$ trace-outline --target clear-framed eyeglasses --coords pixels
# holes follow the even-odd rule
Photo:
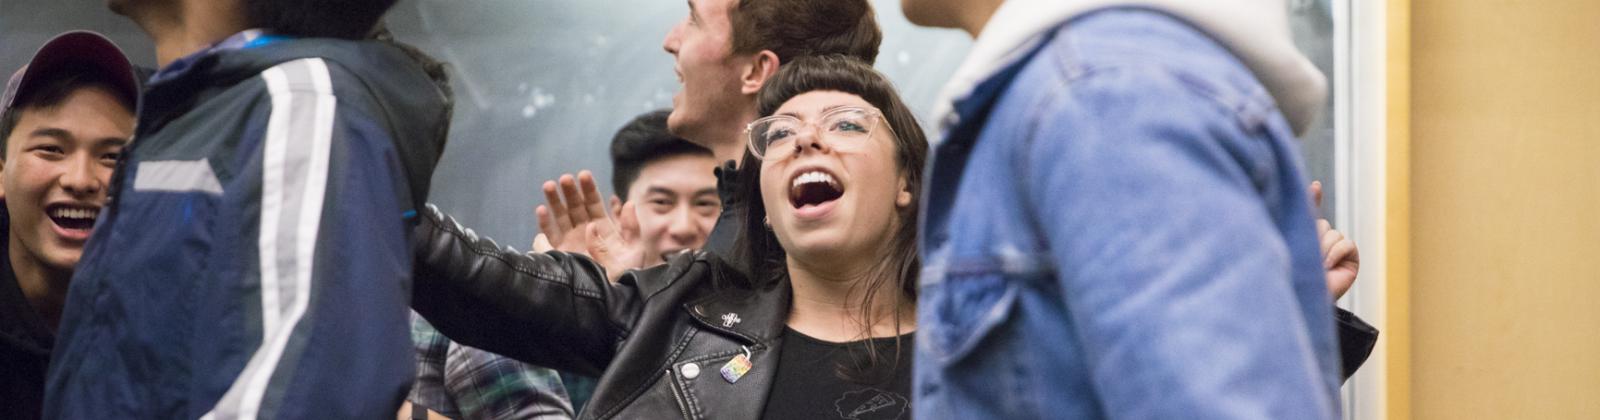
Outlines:
[[[777,115],[761,118],[747,125],[746,134],[749,149],[759,159],[775,159],[787,156],[793,153],[793,141],[808,127],[814,129],[813,134],[828,141],[830,147],[857,147],[867,144],[874,129],[881,123],[893,136],[893,129],[883,119],[881,112],[874,109],[855,107],[844,107],[828,111],[816,122],[807,122],[793,116],[785,115]]]

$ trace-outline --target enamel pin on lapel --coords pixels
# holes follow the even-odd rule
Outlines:
[[[735,383],[751,369],[753,365],[750,359],[750,352],[748,347],[741,347],[744,353],[735,356],[720,368],[720,374],[730,384]]]

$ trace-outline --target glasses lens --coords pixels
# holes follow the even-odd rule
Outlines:
[[[757,154],[765,156],[772,146],[782,143],[792,138],[799,130],[800,122],[792,118],[782,117],[760,120],[752,126],[750,132],[751,141]]]
[[[863,110],[855,109],[849,109],[836,112],[827,116],[823,123],[823,129],[832,137],[844,139],[863,139],[869,136],[872,125],[872,115]]]

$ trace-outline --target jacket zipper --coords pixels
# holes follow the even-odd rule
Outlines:
[[[689,411],[690,411],[687,401],[683,395],[678,383],[675,378],[673,370],[669,367],[665,372],[665,379],[668,383],[670,389],[680,408],[680,412],[684,419],[693,419]]]

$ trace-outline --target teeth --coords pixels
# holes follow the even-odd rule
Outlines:
[[[52,216],[59,218],[82,219],[88,219],[92,220],[96,218],[98,213],[98,209],[59,208],[57,208],[52,212]]]
[[[838,183],[832,176],[824,172],[816,171],[810,171],[802,174],[795,179],[791,187],[796,187],[808,183],[812,183],[825,182],[836,187],[837,187]]]

